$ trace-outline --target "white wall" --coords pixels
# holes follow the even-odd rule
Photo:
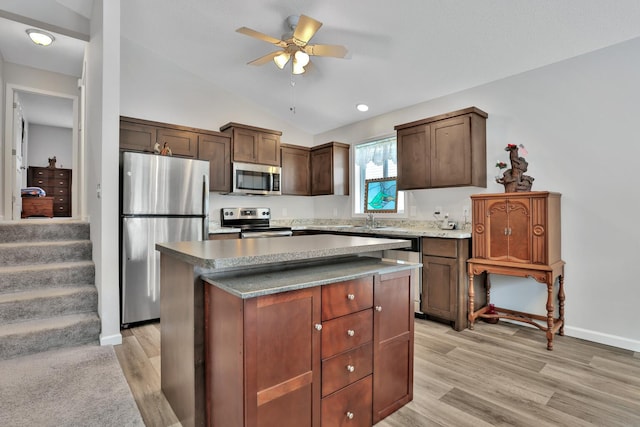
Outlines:
[[[117,176],[119,168],[118,150],[119,128],[119,91],[114,89],[120,87],[120,54],[119,50],[120,30],[120,0],[98,0],[94,3],[89,46],[87,48],[87,88],[86,147],[85,154],[87,205],[91,226],[91,239],[93,243],[93,258],[96,266],[95,281],[99,296],[98,307],[102,327],[100,338],[102,344],[121,344],[119,313],[118,234],[118,204],[119,186]]]
[[[29,149],[28,162],[28,166],[36,166],[45,167],[49,165],[48,159],[56,156],[56,168],[71,168],[72,164],[72,129],[60,127],[35,124],[29,124],[28,135],[28,145]]]
[[[141,48],[133,41],[123,38],[121,45],[122,65],[121,69],[120,110],[121,115],[217,131],[220,127],[229,122],[243,123],[264,128],[283,131],[281,142],[305,146],[312,146],[313,136],[298,129],[288,123],[278,119],[243,98],[238,98],[227,91],[161,58],[149,51]],[[228,196],[212,193],[210,199],[210,214],[212,220],[219,220],[220,207],[244,207],[258,205],[273,208],[273,219],[308,217],[313,214],[313,200],[309,197],[248,197]],[[286,209],[286,216],[282,209]]]
[[[316,136],[316,143],[332,140],[353,144],[374,136],[390,132],[395,125],[474,105],[490,114],[487,124],[487,168],[489,179],[487,188],[463,188],[411,191],[410,201],[417,209],[419,216],[429,219],[435,205],[441,205],[454,216],[460,216],[462,206],[471,204],[468,195],[481,192],[503,192],[504,188],[491,178],[498,171],[494,166],[497,160],[507,161],[506,143],[524,144],[528,151],[529,174],[535,178],[532,189],[562,192],[562,255],[566,263],[566,334],[594,341],[640,351],[640,330],[637,326],[637,307],[640,295],[633,268],[640,251],[640,230],[634,224],[638,203],[638,181],[635,163],[640,157],[640,146],[636,130],[640,109],[637,96],[640,92],[640,38],[612,47],[381,116]],[[532,280],[494,277],[491,296],[497,305],[544,314],[545,287]],[[331,209],[330,204],[323,202],[323,210]]]

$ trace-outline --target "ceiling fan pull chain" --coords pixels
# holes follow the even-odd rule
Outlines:
[[[296,113],[295,100],[295,81],[294,76],[295,75],[291,74],[290,85],[291,83],[291,102],[290,111],[294,114]]]

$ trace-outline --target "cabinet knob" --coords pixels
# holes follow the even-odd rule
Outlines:
[[[319,331],[321,331],[323,327],[322,324],[315,324],[315,329]]]
[[[375,306],[375,310],[378,312],[381,312],[382,310],[382,306],[381,306],[377,305],[379,306]]]
[[[349,411],[347,411],[346,414],[347,419],[351,420],[352,419],[354,418],[354,413],[353,413]]]
[[[355,367],[352,365],[347,365],[346,368],[347,371],[351,373],[355,371]]]
[[[355,335],[355,331],[350,329],[348,330],[347,331],[347,335],[351,337],[353,337]]]
[[[347,299],[352,301],[353,300],[355,299],[355,295],[353,294],[348,294],[347,297]]]

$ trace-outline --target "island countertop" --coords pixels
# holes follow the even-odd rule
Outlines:
[[[169,255],[193,265],[208,269],[223,270],[246,267],[309,260],[355,255],[384,250],[404,248],[411,245],[410,241],[399,239],[387,239],[328,234],[318,235],[246,239],[193,241],[189,242],[173,242],[156,244],[156,249],[162,253]]]

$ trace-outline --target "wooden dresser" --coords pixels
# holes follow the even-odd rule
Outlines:
[[[29,166],[28,170],[27,185],[31,187],[39,187],[43,189],[48,197],[53,197],[53,217],[71,217],[71,195],[72,169],[67,169]]]

